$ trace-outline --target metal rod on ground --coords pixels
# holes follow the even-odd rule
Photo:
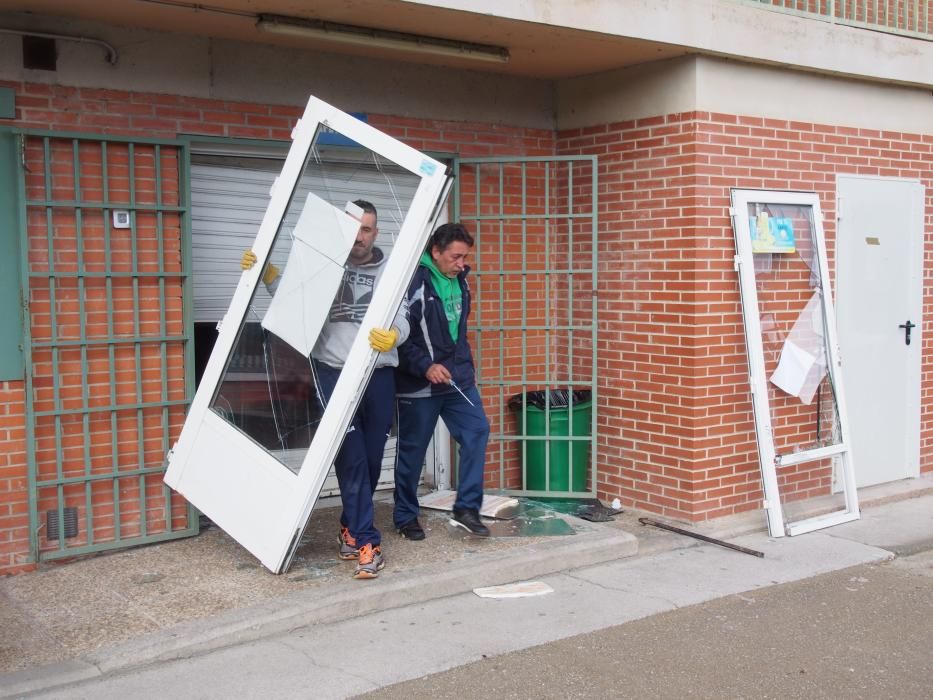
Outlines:
[[[639,518],[639,522],[644,525],[649,525],[701,540],[761,558],[764,558],[764,553],[756,550],[751,549],[700,534],[692,532],[647,518]]]

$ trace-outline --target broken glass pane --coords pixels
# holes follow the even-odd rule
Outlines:
[[[337,375],[381,278],[378,266],[349,266],[364,214],[360,199],[373,206],[377,213],[377,235],[371,263],[388,257],[421,179],[331,129],[321,127],[318,132],[291,197],[263,274],[264,284],[257,285],[210,409],[273,455],[279,462],[297,474],[322,416],[328,391],[321,388],[320,374],[332,368]]]

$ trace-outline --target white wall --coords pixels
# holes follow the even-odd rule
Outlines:
[[[870,82],[714,58],[688,57],[561,81],[557,87],[558,128],[571,128],[695,110],[915,133],[933,133],[933,94],[925,88]]]

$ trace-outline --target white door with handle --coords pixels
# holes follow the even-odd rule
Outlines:
[[[857,485],[861,487],[919,476],[921,363],[924,335],[922,331],[924,188],[920,182],[903,179],[841,175],[837,177],[837,234],[836,238],[837,318],[840,348],[846,372],[848,413],[850,420],[853,449],[858,456],[855,467]]]

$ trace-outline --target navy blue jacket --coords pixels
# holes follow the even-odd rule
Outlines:
[[[425,373],[431,364],[442,364],[451,373],[453,380],[463,391],[475,384],[475,371],[471,348],[467,339],[467,323],[471,307],[471,294],[466,278],[470,268],[466,267],[458,276],[462,297],[462,309],[459,324],[458,341],[454,341],[451,336],[445,311],[431,279],[431,270],[419,264],[408,291],[410,331],[408,339],[399,346],[399,364],[396,376],[397,394],[411,396],[426,396],[454,392],[453,388],[445,384],[433,384],[426,379]]]

